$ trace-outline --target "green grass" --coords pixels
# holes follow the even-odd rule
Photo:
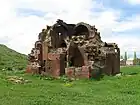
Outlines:
[[[27,64],[27,56],[23,54],[21,54],[11,49],[4,45],[0,44],[0,70],[4,69],[9,70],[16,70],[16,69],[20,70],[25,69],[25,68]]]
[[[139,105],[140,101],[139,99],[140,95],[140,67],[136,66],[138,67],[125,67],[121,68],[121,70],[124,74],[126,74],[121,77],[109,77],[105,76],[101,81],[89,80],[79,80],[67,83],[63,82],[62,79],[58,80],[49,80],[41,79],[40,76],[32,76],[28,74],[26,74],[22,71],[15,71],[13,72],[9,71],[5,71],[0,73],[0,105],[10,105],[8,104],[15,105]],[[6,79],[6,77],[11,75],[16,75],[22,77],[31,81],[30,83],[21,84],[17,84],[10,82]]]

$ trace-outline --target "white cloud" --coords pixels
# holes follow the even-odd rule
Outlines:
[[[103,38],[103,40],[107,42],[114,43],[114,42],[118,44],[118,45],[121,49],[121,54],[124,54],[124,52],[128,52],[133,53],[134,51],[139,52],[140,52],[140,42],[139,44],[140,35],[139,37],[135,37],[128,35],[130,37],[126,37],[126,35],[121,35],[121,37],[119,36],[115,36],[107,38]]]
[[[113,31],[120,32],[126,32],[124,31],[128,32],[126,31],[134,29],[139,29],[140,27],[140,15],[139,14],[137,15],[133,15],[130,17],[129,17],[125,20],[116,24],[116,27],[113,28]]]
[[[128,2],[133,5],[135,5],[140,4],[140,0],[125,0]]]
[[[35,41],[37,41],[38,35],[38,34],[42,29],[43,28],[44,28],[46,21],[35,16],[28,16],[30,17],[14,18],[16,19],[12,21],[11,24],[7,25],[7,27],[5,27],[5,35],[9,35],[7,36],[13,40],[11,40],[6,44],[10,47],[20,52],[25,53],[29,52],[29,48],[30,50],[34,45]],[[7,30],[9,31],[6,31]]]
[[[133,49],[133,47],[137,44],[131,43],[130,42],[131,38],[125,38],[125,40],[119,37],[112,37],[112,31],[123,31],[127,30],[131,28],[136,28],[140,26],[139,18],[135,18],[128,21],[124,21],[120,23],[119,23],[115,20],[119,19],[122,13],[121,11],[114,10],[110,8],[106,8],[101,4],[103,3],[98,3],[94,0],[5,0],[1,2],[0,7],[1,7],[0,14],[1,19],[0,22],[0,40],[3,40],[3,38],[7,38],[8,42],[6,45],[22,53],[28,54],[33,46],[38,37],[38,33],[44,28],[46,24],[53,24],[56,20],[56,19],[60,18],[69,23],[75,23],[83,21],[96,26],[101,33],[101,35],[105,41],[112,41],[118,43],[121,48],[122,51],[127,50],[127,48],[132,47],[128,50]],[[44,17],[40,17],[31,15],[29,16],[23,17],[16,14],[18,8],[40,11],[46,13]],[[138,43],[136,47],[136,51],[140,49],[140,46]],[[135,43],[139,42],[137,38],[133,39]],[[101,10],[103,11],[97,13],[96,9]]]

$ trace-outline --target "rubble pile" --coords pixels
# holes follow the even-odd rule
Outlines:
[[[28,80],[26,80],[22,77],[14,76],[8,76],[7,79],[12,82],[22,84],[32,82]]]

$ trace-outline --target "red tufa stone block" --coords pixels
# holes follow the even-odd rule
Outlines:
[[[58,60],[50,60],[52,61],[48,61],[47,66],[46,64],[47,67],[47,71],[46,69],[47,75],[54,77],[56,77],[60,76],[60,61]]]
[[[81,76],[82,68],[80,67],[76,68],[75,69],[75,77],[78,78]]]
[[[88,65],[88,60],[84,60],[84,64],[85,66]]]
[[[29,65],[28,64],[26,71],[26,73],[38,74],[39,70],[38,68],[33,68]]]
[[[68,67],[70,68],[65,68],[65,75],[69,77],[70,78],[76,77],[75,76],[75,68],[73,67]]]
[[[82,66],[81,77],[84,78],[90,78],[91,76],[91,68],[88,66]]]
[[[75,75],[76,78],[89,78],[89,72],[79,71],[81,72],[77,72]]]
[[[85,78],[89,79],[91,76],[91,70],[89,66],[81,66],[83,67],[76,68],[75,71],[75,77],[78,78]]]
[[[63,74],[64,68],[64,59],[63,54],[56,54],[50,53],[49,52],[48,57],[50,63],[49,68],[50,66],[51,70],[47,70],[48,74],[51,76],[56,77],[56,78]],[[46,66],[48,66],[47,64]],[[48,72],[48,71],[49,71],[50,72]]]
[[[88,66],[82,66],[82,71],[89,71],[90,69],[90,67]]]
[[[58,60],[53,60],[52,63],[52,75],[53,77],[57,77],[60,76],[60,61]]]
[[[81,71],[81,76],[79,77],[84,78],[85,78],[89,79],[90,77],[90,72],[88,71]]]
[[[47,42],[46,41],[42,43],[44,44],[42,45],[43,49],[42,51],[43,55],[43,60],[47,60],[48,48]]]
[[[31,67],[32,66],[28,65],[25,72],[28,73],[32,73]]]
[[[39,74],[39,68],[31,68],[32,72],[30,73],[35,74]]]
[[[60,58],[60,54],[50,53],[48,53],[48,59],[51,60],[59,60]]]

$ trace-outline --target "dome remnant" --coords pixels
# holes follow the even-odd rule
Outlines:
[[[59,19],[58,19],[56,23],[52,26],[46,26],[46,29],[42,29],[42,32],[40,32],[38,37],[38,41],[35,42],[35,48],[32,49],[31,54],[29,54],[29,61],[27,69],[28,72],[33,73],[44,74],[49,76],[58,77],[62,75],[65,75],[69,77],[80,78],[90,78],[95,77],[96,73],[103,73],[109,75],[114,75],[118,73],[120,73],[120,50],[117,45],[116,43],[107,43],[102,41],[101,38],[100,34],[96,28],[95,27],[83,22],[81,22],[77,24],[68,24]]]

